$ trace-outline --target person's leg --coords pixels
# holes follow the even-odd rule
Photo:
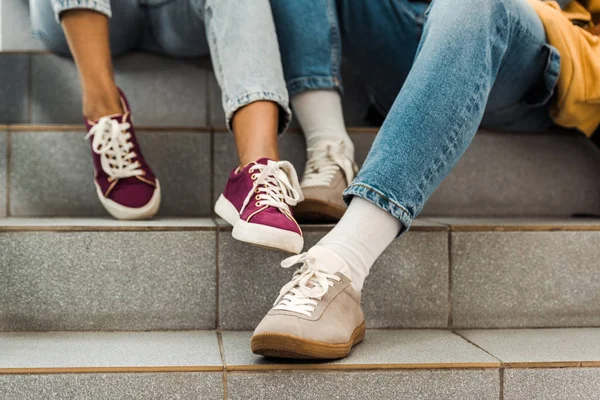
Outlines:
[[[272,15],[268,0],[249,1],[241,0],[189,0],[182,2],[172,2],[148,7],[154,41],[158,50],[176,56],[196,56],[209,48],[215,74],[222,91],[222,98],[228,127],[234,134],[240,161],[230,175],[224,191],[215,205],[215,213],[234,226],[233,237],[245,242],[295,253],[301,252],[303,245],[302,233],[290,210],[302,197],[295,170],[289,162],[279,160],[278,137],[288,126],[291,117]]]
[[[499,0],[495,3],[484,0],[436,0],[431,8],[414,64],[384,123],[362,170],[346,192],[347,200],[351,201],[349,210],[332,232],[300,259],[290,260],[303,262],[302,274],[309,275],[308,281],[294,281],[284,288],[298,296],[281,296],[275,309],[299,312],[301,305],[311,304],[309,315],[334,304],[334,299],[327,304],[326,298],[329,288],[337,285],[331,275],[343,270],[356,289],[360,289],[371,266],[392,239],[390,235],[405,232],[435,189],[464,153],[485,116],[495,125],[508,125],[515,128],[533,129],[528,121],[533,119],[538,130],[550,126],[549,103],[558,75],[560,63],[558,54],[546,44],[544,29],[537,15],[526,2],[518,0]],[[322,337],[321,350],[330,348],[327,333],[334,326],[356,326],[356,322],[326,310],[320,318],[324,321],[327,312],[335,322],[312,324],[301,333],[277,312],[270,312],[256,330],[255,337],[260,339],[265,335],[267,345],[259,339],[253,349],[273,355],[282,348],[304,349],[306,340]],[[329,356],[325,352],[301,352],[295,356]],[[283,341],[273,340],[273,333],[295,335]],[[346,335],[347,351],[357,341],[355,336]],[[332,260],[342,260],[334,272],[327,266]],[[307,289],[311,284],[322,288],[316,295]],[[397,220],[396,226],[385,224],[391,216]],[[382,239],[380,226],[389,234]],[[331,285],[322,284],[323,278],[329,280]],[[345,307],[356,307],[348,302]]]
[[[143,13],[136,0],[121,0],[112,2],[112,10],[108,1],[59,1],[31,0],[32,31],[52,50],[64,55],[72,55],[78,69],[82,92],[84,120],[91,144],[95,171],[95,185],[100,201],[110,214],[119,219],[137,219],[150,218],[157,212],[160,202],[160,189],[158,181],[142,155],[131,120],[129,105],[115,83],[111,55],[125,53],[135,47],[141,36],[143,25]]]
[[[139,40],[143,22],[143,14],[135,1],[129,0],[116,2],[112,9],[99,6],[104,2],[95,2],[89,7],[80,6],[78,2],[50,2],[46,0],[30,0],[32,32],[41,39],[50,50],[63,55],[72,55],[77,65],[82,92],[84,117],[93,120],[97,120],[106,115],[123,113],[118,90],[114,78],[111,56],[121,55],[131,50]],[[60,25],[55,19],[60,18]]]
[[[354,158],[354,146],[346,130],[342,109],[341,96],[342,89],[340,72],[341,56],[341,38],[334,0],[297,1],[291,0],[272,0],[271,4],[275,20],[280,45],[285,76],[295,114],[301,126],[307,142],[307,161],[302,187],[306,199],[294,209],[298,217],[306,222],[314,222],[337,221],[345,211],[346,206],[342,200],[342,192],[355,175]]]

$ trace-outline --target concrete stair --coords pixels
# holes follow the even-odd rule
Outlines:
[[[600,389],[600,329],[573,329],[507,330],[368,330],[365,341],[344,360],[318,363],[284,362],[259,358],[248,351],[251,332],[213,331],[162,332],[0,333],[0,397],[13,400],[57,398],[66,399],[288,399],[306,400],[331,398],[426,399],[498,400],[596,399]]]
[[[208,59],[178,61],[136,53],[116,60],[116,77],[130,99],[143,151],[160,178],[164,195],[159,219],[141,222],[120,222],[107,218],[95,195],[88,145],[83,139],[78,82],[72,61],[44,52],[28,31],[28,8],[26,0],[0,0],[0,399],[327,399],[331,398],[549,400],[600,399],[600,219],[572,217],[600,215],[600,149],[577,133],[558,131],[530,134],[481,131],[455,170],[433,196],[412,230],[400,241],[395,241],[377,262],[365,287],[363,301],[368,327],[367,338],[346,360],[311,364],[254,357],[248,348],[251,331],[270,307],[290,272],[278,267],[285,254],[251,247],[231,239],[231,228],[212,215],[212,206],[236,161],[233,139],[225,130],[219,90]],[[363,163],[378,129],[364,120],[367,102],[365,83],[344,66],[346,121],[356,146],[358,163]],[[303,139],[295,122],[290,132],[281,138],[282,157],[291,160],[301,174],[305,160]],[[306,247],[316,243],[332,226],[305,225]]]
[[[0,263],[3,272],[0,278],[0,331],[124,331],[212,329],[237,330],[253,329],[270,307],[280,287],[289,280],[289,271],[279,268],[279,262],[287,255],[249,246],[232,239],[230,227],[211,219],[162,219],[146,222],[120,222],[109,219],[31,219],[0,218]],[[594,219],[419,219],[403,240],[394,242],[377,262],[364,290],[363,304],[369,328],[500,328],[600,326],[600,279],[598,267],[600,258],[600,223]],[[330,226],[305,226],[306,247],[313,245],[329,230]]]

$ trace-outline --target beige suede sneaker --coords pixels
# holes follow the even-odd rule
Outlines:
[[[294,212],[298,220],[304,223],[314,223],[337,222],[342,216],[347,208],[342,196],[343,192],[355,177],[358,168],[352,159],[347,156],[343,142],[322,141],[317,147],[307,149],[309,158],[307,162],[301,186],[304,197],[304,201],[295,206]]]
[[[346,357],[354,346],[363,340],[365,333],[364,317],[360,304],[360,294],[351,286],[350,271],[346,263],[338,256],[329,250],[316,245],[306,253],[288,258],[282,262],[282,267],[287,268],[300,263],[304,264],[294,274],[293,279],[283,287],[273,307],[257,327],[251,339],[251,349],[256,354],[272,357],[304,359],[337,359]]]

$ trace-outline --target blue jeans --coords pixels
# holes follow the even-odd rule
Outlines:
[[[116,56],[138,49],[180,58],[204,56],[211,52],[215,74],[223,93],[222,100],[229,128],[234,114],[239,108],[258,100],[274,101],[281,107],[279,132],[285,131],[291,117],[273,19],[268,0],[254,0],[250,2],[243,0],[30,0],[32,32],[52,51],[64,55],[71,55],[66,39],[59,22],[60,13],[75,9],[88,9],[110,17],[110,39],[112,56]]]
[[[332,0],[271,0],[281,50],[283,66],[290,96],[311,89],[334,88],[341,90],[340,63],[343,48],[345,60],[368,82],[375,104],[387,117],[358,176],[345,192],[346,202],[353,196],[365,198],[398,218],[407,230],[431,195],[463,155],[480,126],[509,131],[542,131],[553,125],[549,115],[549,104],[559,75],[560,57],[555,48],[548,45],[541,20],[525,0],[436,0],[431,4],[401,0],[372,1]]]

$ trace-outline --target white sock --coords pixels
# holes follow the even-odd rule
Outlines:
[[[317,245],[331,250],[343,259],[350,267],[353,287],[360,292],[371,267],[377,259],[396,237],[403,227],[402,223],[391,214],[381,209],[372,203],[360,197],[354,197],[349,207],[340,221]]]
[[[307,147],[316,147],[321,140],[334,141],[338,142],[343,141],[346,154],[351,160],[354,160],[354,146],[351,139],[348,134],[345,126],[342,107],[341,97],[338,91],[334,89],[324,89],[322,90],[312,90],[306,91],[294,96],[291,101],[296,116],[301,126],[307,141]]]

